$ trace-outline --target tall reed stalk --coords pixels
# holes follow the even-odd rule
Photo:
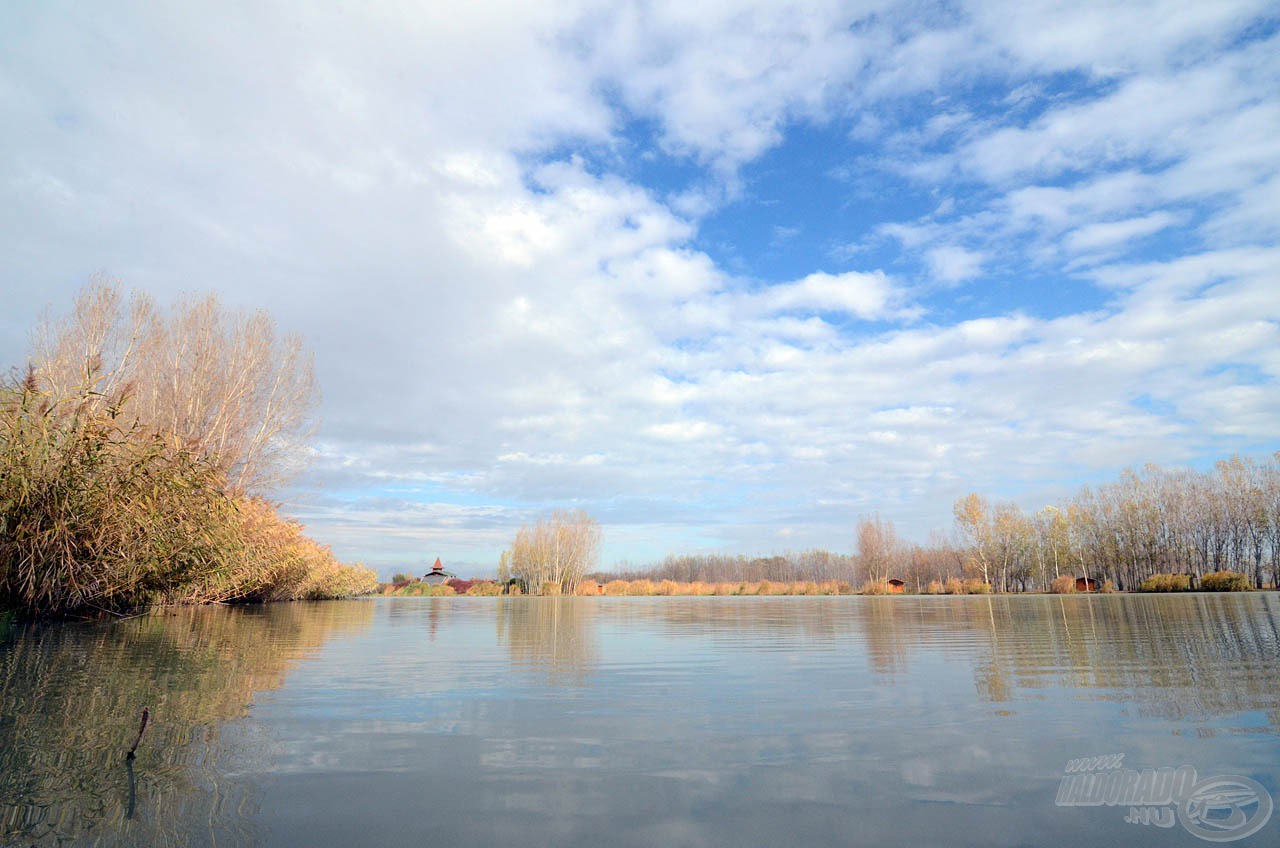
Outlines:
[[[215,461],[170,436],[149,431],[134,417],[122,414],[130,399],[127,385],[108,394],[99,391],[100,373],[87,366],[82,385],[59,396],[41,389],[35,371],[0,386],[0,606],[35,615],[63,615],[122,611],[160,600],[201,601],[261,600],[328,597],[370,591],[376,582],[370,570],[343,565],[324,547],[304,537],[299,526],[283,520],[264,502],[231,493]]]

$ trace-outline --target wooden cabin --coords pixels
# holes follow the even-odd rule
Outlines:
[[[1094,578],[1086,577],[1076,577],[1075,584],[1075,592],[1096,592],[1098,589],[1098,583]]]
[[[455,574],[444,570],[441,559],[437,557],[430,571],[422,577],[422,582],[426,583],[433,586],[440,585],[452,579],[457,578]]]
[[[889,593],[898,594],[904,593],[905,589],[905,584],[902,580],[894,578],[890,578],[887,582]]]

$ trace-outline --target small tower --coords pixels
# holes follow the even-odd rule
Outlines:
[[[430,571],[422,578],[422,582],[426,583],[433,586],[439,585],[456,576],[455,574],[445,571],[441,559],[437,557]]]

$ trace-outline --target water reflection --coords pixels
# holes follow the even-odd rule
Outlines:
[[[571,682],[582,683],[599,660],[599,643],[597,628],[598,599],[563,596],[531,598],[498,598],[491,602],[497,605],[496,622],[497,642],[507,648],[513,665],[542,672],[550,683]]]
[[[116,623],[15,625],[0,646],[0,832],[6,844],[20,840],[25,844],[96,842],[157,845],[252,841],[249,818],[255,804],[245,788],[226,776],[226,766],[246,752],[222,733],[223,723],[244,714],[256,693],[278,687],[290,669],[337,633],[365,628],[374,614],[372,603],[294,604],[242,609],[188,609]],[[149,706],[152,717],[134,763],[124,758],[138,731],[141,707]]]
[[[880,597],[855,598],[665,599],[647,609],[679,634],[700,630],[716,635],[721,645],[759,651],[762,633],[774,649],[842,644],[863,653],[871,672],[889,677],[909,671],[912,659],[936,653],[969,664],[979,696],[997,704],[1037,696],[1046,688],[1068,689],[1083,697],[1140,701],[1144,713],[1178,719],[1260,710],[1269,712],[1272,729],[1278,729],[1275,658],[1280,657],[1280,595],[1264,593],[1252,595]]]

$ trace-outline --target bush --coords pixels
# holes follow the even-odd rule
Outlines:
[[[1070,575],[1061,575],[1051,581],[1049,592],[1055,594],[1068,594],[1076,592],[1076,582],[1074,576]]]
[[[992,590],[990,584],[981,581],[977,579],[967,579],[963,581],[963,590],[965,594],[990,594]]]
[[[1251,587],[1248,577],[1243,573],[1226,570],[1221,570],[1203,576],[1201,580],[1201,588],[1205,591],[1249,591]]]
[[[861,586],[861,594],[866,595],[886,595],[890,593],[889,587],[887,581],[874,581],[868,580]]]
[[[944,593],[950,595],[960,594],[964,593],[964,582],[957,578],[951,577],[945,581],[943,589]]]
[[[1191,576],[1186,574],[1173,574],[1157,573],[1142,581],[1139,587],[1140,592],[1178,592],[1191,590]]]
[[[944,586],[942,582],[935,580],[930,580],[925,587],[925,594],[934,595],[942,594],[944,591]]]

